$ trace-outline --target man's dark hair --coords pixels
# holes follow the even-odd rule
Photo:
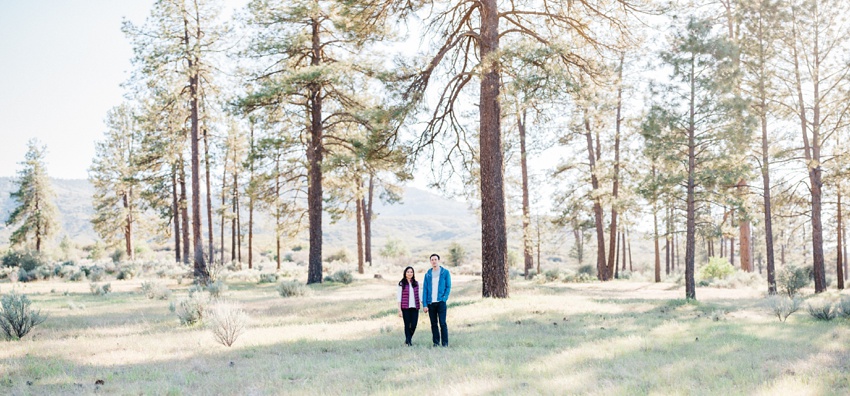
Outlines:
[[[429,261],[430,259],[430,258],[436,256],[438,259],[439,260],[441,259],[439,255],[435,253],[436,254],[431,254],[433,255],[429,256]]]

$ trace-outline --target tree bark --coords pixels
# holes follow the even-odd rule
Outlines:
[[[365,261],[370,267],[372,266],[371,233],[371,228],[374,186],[373,181],[373,175],[370,171],[369,179],[368,192],[367,196],[368,202],[365,197],[361,204],[363,208],[364,232],[364,257]]]
[[[322,112],[322,93],[321,86],[317,83],[311,83],[308,87],[310,96],[309,100],[310,110],[310,139],[307,150],[307,158],[309,163],[308,206],[309,240],[308,275],[307,284],[322,283],[322,204],[323,190],[322,185],[323,135]],[[317,19],[312,19],[312,43],[311,66],[319,66],[321,62],[320,23]]]
[[[654,270],[655,278],[655,282],[658,283],[661,281],[660,270],[660,256],[659,241],[658,222],[658,218],[657,197],[653,197],[652,207],[653,209],[653,234],[655,259],[654,261],[655,265]],[[656,180],[656,169],[654,165],[651,168],[653,180]]]
[[[596,158],[593,145],[593,139],[590,126],[590,122],[585,110],[584,117],[584,123],[588,152],[588,156],[591,178],[592,189],[594,218],[597,241],[597,278],[602,281],[610,280],[605,254],[605,241],[602,208],[599,197],[596,193],[599,189],[599,182],[596,173]]]
[[[751,226],[749,221],[745,218],[739,221],[740,247],[740,255],[741,269],[747,272],[753,272],[754,268],[751,255],[751,246],[750,242],[751,238]],[[742,179],[738,182],[738,189],[743,190],[743,194],[747,194],[746,182]]]
[[[180,200],[182,241],[182,259],[185,264],[189,264],[190,257],[190,250],[189,221],[187,196],[185,176],[185,166],[181,154],[180,163],[180,185],[181,195]]]
[[[125,209],[126,213],[125,222],[125,251],[127,256],[130,261],[134,259],[132,239],[132,225],[133,221],[131,200],[132,188],[123,194],[123,205]]]
[[[362,228],[364,211],[363,210],[363,201],[360,195],[360,187],[362,183],[359,179],[357,182],[358,186],[357,190],[357,194],[355,198],[356,214],[357,253],[358,274],[364,274],[364,255],[363,232]]]
[[[254,128],[253,122],[251,122],[249,131],[250,135],[249,174],[249,187],[252,191],[248,195],[249,202],[248,239],[248,268],[253,269],[253,233],[254,197],[256,193],[255,191],[254,168],[255,155]]]
[[[836,249],[837,259],[836,267],[837,273],[836,277],[838,290],[843,290],[844,288],[843,258],[842,243],[842,217],[841,194],[841,187],[839,183],[837,190],[837,251]]]
[[[203,128],[203,135],[205,156],[205,172],[206,194],[206,203],[208,226],[209,252],[208,251],[209,264],[213,263],[215,258],[214,251],[214,239],[212,207],[211,173],[210,169],[211,167],[211,158],[209,154],[209,139],[207,129]]]
[[[181,250],[180,227],[180,208],[177,191],[177,171],[176,166],[172,164],[171,174],[172,188],[172,201],[174,238],[175,254],[175,262],[181,262]]]
[[[767,131],[767,96],[764,77],[760,79],[758,88],[760,104],[759,105],[759,115],[761,130],[762,158],[762,165],[761,169],[762,173],[764,210],[765,246],[767,262],[767,271],[768,291],[769,295],[776,295],[777,289],[775,275],[775,267],[774,246],[772,224],[772,214],[769,166],[768,136]],[[762,51],[760,66],[761,77],[766,75],[764,56]]]
[[[497,0],[480,0],[481,25],[479,41],[482,62],[481,66],[479,147],[480,147],[480,178],[482,229],[482,293],[483,297],[505,298],[509,297],[507,254],[507,240],[504,183],[504,173],[503,148],[501,136],[500,82],[499,45],[499,20]]]
[[[520,154],[521,166],[522,188],[522,221],[523,233],[524,255],[524,277],[528,279],[530,270],[534,268],[532,252],[533,249],[530,232],[530,210],[528,180],[526,140],[526,110],[517,113],[517,122],[520,139]]]
[[[696,208],[695,203],[696,143],[695,145],[695,76],[695,61],[692,57],[691,61],[690,80],[691,84],[690,91],[690,102],[688,128],[688,164],[686,218],[686,240],[685,275],[686,299],[691,300],[696,299],[694,278],[695,268],[695,236],[696,232],[695,217]]]
[[[208,284],[209,276],[204,257],[204,247],[202,239],[200,196],[201,196],[200,179],[200,160],[199,143],[200,139],[199,122],[199,110],[200,80],[197,55],[191,52],[188,34],[188,21],[184,13],[185,38],[186,42],[188,67],[190,71],[189,80],[191,133],[190,138],[191,153],[190,160],[191,165],[192,211],[192,221],[194,256],[194,277],[200,284]],[[201,40],[200,27],[198,24],[198,32],[194,39]]]

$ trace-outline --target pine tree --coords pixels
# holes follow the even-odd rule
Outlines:
[[[10,235],[10,244],[15,245],[27,245],[31,243],[37,252],[41,252],[43,245],[49,237],[56,233],[58,213],[54,203],[55,196],[49,179],[44,161],[46,153],[46,146],[41,145],[36,139],[31,139],[27,145],[28,149],[24,161],[20,163],[23,168],[18,172],[18,176],[14,183],[18,188],[9,195],[18,203],[5,222],[8,227],[19,227]]]
[[[115,245],[119,240],[123,240],[126,254],[129,259],[134,259],[133,232],[139,211],[137,201],[139,190],[139,181],[137,177],[136,163],[141,137],[132,107],[125,104],[111,109],[106,118],[107,129],[103,141],[97,142],[95,157],[89,171],[89,179],[95,190],[93,201],[95,214],[91,221],[94,228],[101,238],[110,245]]]

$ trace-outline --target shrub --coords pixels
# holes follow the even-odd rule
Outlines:
[[[824,300],[809,302],[808,307],[808,311],[810,315],[817,320],[829,321],[835,318],[837,310],[833,308],[833,304],[831,302]]]
[[[9,251],[2,259],[3,266],[8,267],[18,267],[28,272],[34,270],[36,267],[47,264],[47,261],[42,254],[36,251],[26,251],[22,252],[16,251]]]
[[[767,301],[770,312],[776,316],[782,322],[786,321],[788,316],[800,309],[801,299],[798,297],[792,297],[775,295],[769,297]]]
[[[550,270],[545,271],[544,276],[547,282],[551,282],[556,281],[560,278],[560,273],[558,270],[554,269],[550,269]]]
[[[166,287],[166,286],[156,282],[144,281],[141,285],[141,290],[144,295],[149,299],[153,299],[166,300],[170,298],[171,294],[171,290]]]
[[[700,268],[700,277],[704,280],[710,280],[723,279],[735,272],[735,269],[726,258],[718,257],[710,257],[709,262]]]
[[[278,274],[274,273],[262,273],[264,274],[260,274],[259,284],[268,283],[276,283],[278,280]]]
[[[588,264],[589,265],[584,265],[579,267],[577,271],[579,275],[580,274],[586,274],[592,276],[594,275],[594,270],[595,270],[593,266]]]
[[[790,297],[796,295],[799,290],[807,285],[810,280],[808,271],[804,268],[789,265],[780,270],[777,275],[777,285],[782,292]]]
[[[90,267],[82,267],[81,269],[86,273],[86,277],[91,281],[96,282],[101,281],[104,277],[106,272],[104,268],[99,266],[94,266]]]
[[[86,273],[81,270],[79,270],[70,275],[69,280],[74,281],[81,281],[85,278],[85,274]]]
[[[391,238],[387,240],[384,246],[380,251],[380,256],[387,258],[396,258],[408,255],[408,251],[406,247],[402,241],[395,239]]]
[[[105,295],[111,292],[111,285],[112,284],[108,283],[101,285],[97,283],[91,283],[90,286],[90,290],[93,295],[97,295],[100,296]]]
[[[0,302],[0,325],[7,340],[16,339],[20,339],[30,332],[32,328],[42,323],[46,320],[46,316],[42,315],[40,310],[34,310],[30,308],[31,303],[27,296],[13,292],[3,296]]]
[[[177,304],[172,302],[169,306],[169,310],[177,315],[180,321],[181,325],[190,326],[200,322],[203,320],[209,302],[207,298],[200,293],[195,293],[188,298],[180,300]]]
[[[325,277],[325,282],[333,282],[338,283],[349,284],[353,282],[354,278],[350,271],[346,270],[340,270],[329,276]]]
[[[237,305],[224,302],[219,302],[212,306],[208,315],[208,324],[217,342],[225,346],[229,347],[235,342],[238,337],[244,333],[248,319],[246,313]]]
[[[136,276],[137,270],[135,267],[129,266],[131,267],[125,267],[120,269],[118,273],[117,278],[119,280],[128,280],[132,279]]]
[[[112,262],[117,264],[121,262],[126,261],[127,256],[125,251],[122,249],[116,249],[111,255]]]
[[[206,290],[210,295],[211,298],[217,299],[221,297],[225,291],[229,290],[228,289],[227,285],[220,280],[216,280],[215,282],[211,282],[206,286]]]
[[[34,272],[30,272],[26,271],[23,267],[18,269],[18,274],[17,278],[19,282],[27,282],[32,281],[36,279]]]
[[[305,285],[297,281],[283,281],[278,285],[277,289],[280,295],[285,298],[289,297],[304,296],[310,294],[310,289]]]
[[[455,267],[463,264],[466,254],[465,250],[462,245],[456,242],[452,242],[448,250],[448,264]]]
[[[349,262],[348,261],[349,259],[347,250],[345,249],[341,249],[337,251],[337,252],[326,257],[326,261],[330,262],[335,261]]]
[[[841,315],[841,316],[846,318],[850,318],[850,297],[842,297],[840,301],[836,304],[836,308],[837,314]]]

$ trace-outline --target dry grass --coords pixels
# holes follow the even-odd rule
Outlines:
[[[4,293],[14,288],[29,295],[34,305],[51,318],[19,342],[4,342],[0,355],[0,394],[466,394],[850,394],[850,327],[846,318],[822,323],[798,312],[782,324],[766,308],[761,290],[698,288],[699,304],[682,302],[683,290],[677,285],[622,281],[572,284],[513,280],[510,300],[480,299],[480,281],[472,276],[455,275],[448,315],[451,347],[431,349],[428,316],[422,314],[412,348],[405,347],[402,324],[395,311],[396,278],[392,272],[374,280],[371,273],[356,276],[355,283],[313,286],[310,296],[281,299],[274,284],[229,283],[228,300],[238,303],[251,319],[251,325],[230,349],[219,344],[206,326],[183,327],[168,309],[168,301],[147,299],[139,290],[144,279],[112,281],[113,292],[105,296],[91,296],[87,284],[49,281],[2,286]],[[172,301],[186,297],[188,285],[162,280],[173,292]]]

